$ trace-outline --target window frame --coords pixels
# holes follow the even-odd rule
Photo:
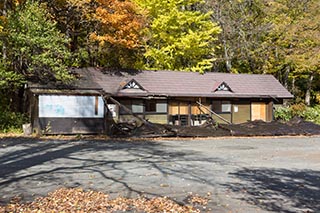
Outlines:
[[[153,99],[151,100],[145,100],[145,114],[167,114],[168,112],[168,101],[166,100]],[[158,107],[157,109],[157,104],[161,103],[159,104],[163,104],[167,105],[165,107],[165,111],[159,112],[157,111]],[[151,103],[154,103],[155,104],[154,108],[155,106],[155,111],[147,111],[147,107],[148,109],[147,105]]]
[[[211,107],[212,105],[211,110],[214,112],[218,114],[231,114],[232,112],[232,102],[229,100],[212,100],[211,105]],[[229,111],[227,111],[223,110],[223,105],[229,105]],[[215,104],[219,104],[215,106],[214,106]]]
[[[119,101],[120,103],[132,111],[132,113],[139,115],[146,114],[167,114],[168,112],[168,102],[167,100],[157,99],[146,100],[140,99],[123,99]],[[137,102],[141,102],[142,107],[142,111],[140,112],[134,112],[133,109],[133,105],[138,105]],[[157,105],[158,103],[163,104],[165,104],[165,111],[159,112],[157,112]],[[147,105],[149,104],[154,104],[154,111],[147,111],[148,106]],[[127,115],[130,114],[121,109],[121,106],[119,110],[119,115]]]

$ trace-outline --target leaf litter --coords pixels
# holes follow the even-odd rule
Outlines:
[[[197,194],[195,195],[190,194],[188,197],[189,204],[181,204],[174,201],[167,197],[158,197],[148,198],[144,196],[141,196],[137,198],[129,198],[119,197],[111,199],[109,195],[102,192],[90,190],[86,191],[81,188],[61,188],[49,193],[46,197],[38,197],[32,202],[24,203],[23,204],[19,198],[12,199],[10,203],[4,206],[0,206],[0,213],[22,212],[25,213],[44,213],[53,212],[66,213],[73,212],[78,213],[97,212],[95,213],[104,212],[135,212],[154,213],[159,212],[182,213],[197,213],[201,212],[200,208],[205,209],[209,199],[208,197],[202,197]]]

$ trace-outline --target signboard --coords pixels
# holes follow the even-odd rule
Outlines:
[[[117,117],[117,108],[115,104],[109,104],[107,105],[110,112],[113,118]]]
[[[104,118],[104,104],[102,98],[97,96],[78,96],[56,95],[39,95],[39,117],[47,117],[45,118],[53,117],[58,118],[56,117],[65,118]]]

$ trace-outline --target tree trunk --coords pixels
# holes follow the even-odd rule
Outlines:
[[[288,88],[288,82],[290,70],[290,66],[288,64],[285,68],[285,70],[283,78],[285,88],[289,89]]]
[[[4,63],[7,58],[7,52],[6,41],[3,42],[2,51],[2,56]],[[8,4],[7,0],[4,0],[3,7],[2,15],[5,17],[7,16],[7,2]]]
[[[292,80],[291,91],[294,95],[295,94],[296,88],[295,83],[295,79],[293,76]]]
[[[310,106],[311,98],[311,94],[312,84],[314,77],[314,73],[311,73],[308,80],[307,84],[307,88],[305,96],[305,104],[308,106]]]
[[[227,40],[223,39],[224,51],[225,63],[227,72],[231,73],[232,71],[232,64],[230,58],[228,54],[228,50],[227,46],[226,41]]]

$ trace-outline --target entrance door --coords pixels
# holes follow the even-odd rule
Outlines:
[[[261,102],[253,102],[251,105],[251,119],[252,121],[257,120],[261,120],[266,121],[266,104]]]

